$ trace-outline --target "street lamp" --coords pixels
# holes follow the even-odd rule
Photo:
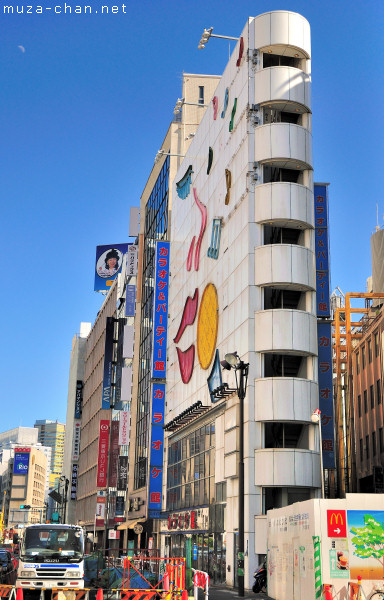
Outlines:
[[[226,39],[238,41],[240,38],[236,37],[217,35],[212,33],[213,29],[213,27],[204,30],[200,40],[198,47],[198,49],[204,49],[206,44],[209,40],[212,37],[224,39]]]
[[[156,164],[160,161],[163,156],[175,156],[184,158],[185,155],[180,154],[176,154],[167,152],[163,149],[160,149],[157,153],[155,159],[155,164]]]
[[[197,106],[201,107],[205,107],[209,106],[207,104],[186,102],[184,98],[178,98],[173,112],[176,116],[179,112],[181,112],[183,105]]]
[[[69,479],[65,476],[64,475],[60,477],[60,482],[63,482],[64,494],[64,500],[62,516],[62,522],[65,523],[66,521],[66,512],[67,498],[69,483]]]
[[[322,496],[320,497],[324,498],[325,497],[324,488],[324,480],[323,463],[322,444],[321,421],[321,410],[317,409],[312,412],[311,419],[312,423],[316,424],[317,422],[319,429],[319,435],[320,457],[321,479],[321,484]]]
[[[239,532],[238,555],[238,561],[237,565],[238,571],[238,595],[244,598],[244,401],[246,393],[249,368],[249,363],[245,363],[241,360],[236,352],[225,355],[225,360],[221,361],[222,367],[226,370],[235,370],[236,388],[237,394],[240,402],[239,421],[239,514]]]

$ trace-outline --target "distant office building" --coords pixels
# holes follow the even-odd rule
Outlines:
[[[38,441],[44,446],[49,446],[52,450],[50,466],[49,487],[54,488],[56,478],[61,476],[63,468],[65,431],[65,424],[49,420],[37,420],[34,426],[38,431]]]
[[[6,431],[0,434],[0,448],[1,448],[12,442],[17,444],[22,445],[34,444],[38,442],[38,431],[33,427],[17,427]]]

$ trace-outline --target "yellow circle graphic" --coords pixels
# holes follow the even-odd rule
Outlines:
[[[208,369],[213,357],[215,351],[216,345],[218,326],[218,303],[216,287],[212,284],[208,284],[204,290],[200,305],[197,327],[197,352],[200,365],[203,369]]]

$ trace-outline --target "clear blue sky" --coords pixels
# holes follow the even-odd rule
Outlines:
[[[24,14],[3,15],[4,0],[0,8],[0,180],[3,292],[1,298],[1,355],[2,405],[1,431],[20,425],[31,427],[36,419],[65,419],[71,341],[81,321],[93,321],[103,299],[93,291],[95,246],[128,241],[129,207],[137,203],[173,113],[174,104],[181,91],[181,72],[221,74],[228,59],[228,41],[211,39],[203,51],[196,50],[203,28],[213,26],[216,34],[239,36],[248,18],[270,10],[284,9],[302,13],[310,22],[312,31],[313,125],[315,181],[330,182],[332,288],[338,285],[345,291],[365,291],[365,279],[370,273],[370,235],[376,225],[376,202],[383,225],[384,201],[382,186],[384,126],[383,111],[384,3],[380,0],[269,1],[227,0],[157,0],[126,1],[124,14],[121,1],[67,0],[73,14],[26,14],[27,6],[64,6],[64,0],[14,0],[13,6],[24,7]],[[74,15],[74,6],[90,5],[99,13]],[[100,14],[101,4],[120,7],[117,14]]]

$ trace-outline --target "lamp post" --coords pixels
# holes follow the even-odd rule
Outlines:
[[[322,444],[321,421],[321,412],[319,409],[315,409],[317,410],[314,410],[311,416],[311,420],[314,424],[318,423],[319,433],[320,458],[321,478],[321,490],[322,496],[320,496],[324,499],[325,498],[324,487],[324,478],[323,465]]]
[[[174,112],[175,115],[179,113],[184,105],[193,106],[203,107],[207,107],[209,105],[202,103],[197,103],[187,102],[186,103],[185,98],[178,98],[173,112]]]
[[[244,597],[244,401],[246,393],[249,368],[249,363],[245,363],[241,360],[236,352],[225,355],[225,360],[221,361],[222,367],[226,370],[235,370],[236,389],[239,400],[239,488],[238,492],[239,496],[239,531],[238,552],[237,556],[238,560],[237,564],[238,580],[238,593],[239,597]]]
[[[181,154],[173,153],[166,152],[164,149],[160,149],[157,153],[155,159],[155,164],[156,164],[160,161],[163,156],[174,156],[184,158],[185,155]]]
[[[199,49],[204,49],[206,44],[209,40],[212,37],[224,39],[226,39],[238,41],[240,39],[237,37],[218,35],[212,33],[213,29],[213,27],[206,29],[205,30],[205,27],[199,43],[198,48]]]

